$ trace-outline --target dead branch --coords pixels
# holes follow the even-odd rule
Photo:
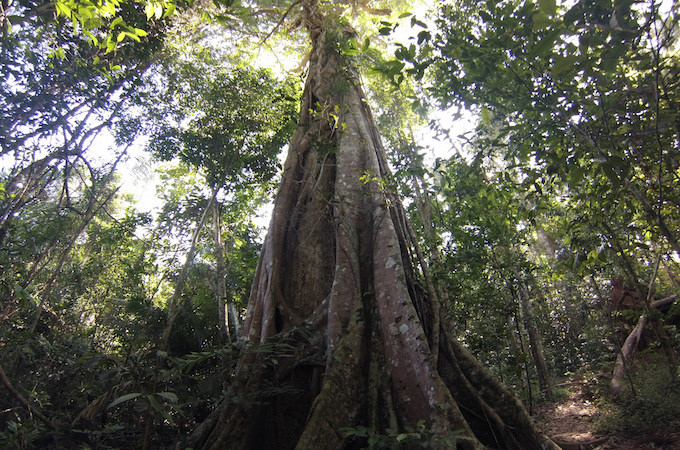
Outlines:
[[[647,321],[647,314],[643,314],[639,319],[635,327],[626,339],[617,357],[610,386],[614,394],[620,393],[621,389],[621,380],[626,369],[625,365],[631,361],[640,339],[645,325]],[[676,294],[651,302],[651,309],[659,309],[677,300],[679,296]]]
[[[30,414],[34,415],[36,417],[44,423],[52,430],[56,430],[55,426],[51,422],[48,418],[39,411],[33,407],[31,405],[21,393],[15,388],[7,377],[1,365],[0,366],[0,378],[5,386],[14,397],[28,409]]]

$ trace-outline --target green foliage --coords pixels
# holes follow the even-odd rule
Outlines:
[[[228,346],[226,347],[217,347],[211,348],[198,352],[194,352],[186,354],[180,357],[170,358],[178,371],[185,373],[191,373],[198,367],[214,358],[221,358],[226,357],[232,359],[234,359],[235,348]]]
[[[618,397],[610,401],[604,402],[601,406],[606,412],[599,425],[603,431],[617,432],[634,437],[644,433],[651,435],[657,432],[664,432],[670,429],[676,429],[680,424],[678,420],[680,416],[680,383],[676,375],[671,378],[667,363],[660,361],[649,361],[643,366],[638,367],[633,373],[633,382],[635,386],[635,393],[628,389]]]
[[[216,66],[214,58],[190,63],[177,61],[162,69],[169,84],[161,95],[168,103],[155,102],[147,106],[155,113],[152,119],[153,132],[149,148],[157,158],[168,161],[177,156],[185,163],[205,171],[209,186],[231,186],[270,179],[276,171],[275,157],[287,142],[297,121],[299,92],[295,82],[291,79],[281,82],[277,81],[268,70],[245,67],[223,68]]]
[[[143,44],[136,41],[120,43],[116,52],[104,53],[90,45],[83,36],[57,22],[46,20],[41,6],[28,2],[12,2],[12,7],[25,15],[20,25],[15,26],[10,34],[3,36],[3,50],[0,54],[0,76],[13,82],[0,87],[0,120],[1,126],[0,155],[16,151],[16,162],[25,161],[18,165],[17,171],[28,164],[24,152],[31,152],[39,142],[41,150],[35,157],[35,165],[75,156],[85,151],[84,139],[98,133],[103,126],[111,126],[130,106],[129,99],[134,86],[129,83],[148,67],[150,56],[159,49],[165,30],[165,23],[142,24],[144,16],[124,2],[122,14],[134,32],[124,31],[130,35],[149,34]],[[82,2],[78,2],[83,12],[92,11]],[[50,159],[42,160],[49,153],[54,153]],[[87,123],[80,123],[87,116]]]
[[[88,38],[93,46],[102,48],[107,53],[112,51],[125,39],[132,39],[141,43],[141,38],[148,36],[147,31],[129,24],[123,19],[122,8],[126,6],[126,2],[112,1],[93,2],[86,0],[59,0],[54,3],[57,20],[61,17],[65,18],[75,31],[80,31]],[[174,2],[161,1],[142,3],[147,20],[166,18],[172,15],[175,10]],[[59,51],[55,54],[59,57],[63,56],[63,51]],[[102,29],[109,29],[102,33]],[[96,34],[100,34],[99,39]]]
[[[407,12],[400,15],[393,21],[383,20],[379,22],[378,34],[382,36],[389,36],[397,33],[398,27],[410,29],[410,43],[406,45],[400,42],[394,43],[395,49],[392,57],[388,58],[382,53],[373,55],[373,62],[370,71],[381,75],[389,81],[393,87],[401,87],[402,83],[410,78],[422,79],[431,62],[427,59],[418,57],[418,46],[430,41],[432,36],[427,24],[419,19],[416,15]],[[405,31],[401,33],[409,33]]]
[[[57,321],[62,319],[61,312],[67,312],[68,320],[80,324],[75,303],[88,295],[82,279],[84,274],[79,266],[70,264],[71,256],[78,253],[78,241],[91,219],[100,213],[105,215],[114,200],[115,181],[113,173],[125,150],[110,151],[106,157],[103,151],[95,158],[92,142],[102,130],[115,128],[121,117],[130,111],[135,84],[131,82],[148,67],[150,57],[158,50],[163,33],[162,23],[146,29],[154,33],[143,45],[127,42],[119,46],[118,51],[103,54],[73,29],[50,19],[53,3],[39,4],[29,1],[10,2],[13,27],[3,35],[3,46],[0,55],[0,77],[9,81],[0,87],[0,156],[2,160],[2,190],[0,198],[0,296],[12,320],[5,324],[9,328],[38,327],[40,332],[47,319],[39,316],[45,308],[57,307]],[[121,11],[128,24],[137,24],[140,14],[122,4]],[[120,132],[129,140],[136,131]],[[83,15],[88,7],[82,3]],[[59,58],[52,57],[57,49]],[[60,290],[63,296],[53,295]]]
[[[607,231],[598,233],[608,245],[618,238],[619,230],[606,230],[609,221],[614,227],[637,226],[641,236],[675,243],[677,227],[659,224],[676,224],[680,219],[671,205],[679,193],[670,187],[678,164],[670,121],[676,104],[678,61],[672,57],[676,31],[675,6],[666,18],[660,15],[659,5],[648,1],[648,8],[633,7],[633,2],[618,2],[615,9],[596,2],[579,2],[567,9],[556,10],[553,2],[509,1],[484,5],[474,2],[443,6],[439,18],[439,33],[422,54],[434,57],[432,92],[443,105],[460,104],[482,111],[481,125],[488,127],[493,121],[499,133],[479,142],[494,150],[510,165],[523,168],[524,185],[555,186],[574,212],[572,225],[586,224],[592,232],[594,225]],[[604,243],[595,241],[584,248],[574,250],[589,256],[573,261],[580,269],[583,262],[607,257],[607,253],[595,252]],[[634,247],[645,249],[643,239],[629,243]]]
[[[566,400],[570,398],[572,394],[571,394],[570,390],[566,387],[560,387],[562,386],[553,388],[553,394],[552,401],[558,402]]]
[[[256,184],[234,186],[233,190],[220,196],[220,219],[227,270],[224,274],[228,300],[240,311],[245,308],[259,252],[260,230],[252,223],[253,213],[266,199],[270,185],[266,183],[264,187]],[[196,259],[189,269],[187,281],[180,301],[178,316],[170,338],[173,355],[199,351],[204,347],[210,347],[219,344],[218,312],[216,295],[217,263],[215,255],[213,226],[205,226],[201,233],[196,251]],[[192,168],[182,163],[165,165],[159,169],[162,185],[160,195],[164,202],[157,219],[157,244],[156,255],[167,271],[164,278],[169,281],[175,280],[181,269],[182,260],[176,255],[187,251],[189,231],[193,229],[210,201],[205,196],[206,180]],[[157,304],[164,305],[167,295],[156,297]],[[171,285],[159,281],[161,286],[171,290]]]
[[[471,439],[465,436],[462,430],[449,433],[444,436],[435,435],[431,430],[427,429],[425,422],[421,420],[415,427],[407,427],[402,431],[396,431],[388,428],[384,433],[379,433],[375,429],[363,426],[349,427],[339,429],[346,437],[367,446],[360,448],[376,449],[387,448],[394,449],[409,448],[407,449],[420,448],[456,448],[456,443],[460,440]]]
[[[38,18],[46,28],[54,24],[65,25],[69,28],[65,32],[73,35],[75,39],[85,38],[95,50],[103,50],[105,54],[118,49],[125,39],[141,43],[142,39],[147,37],[154,27],[151,21],[156,22],[169,18],[174,14],[177,6],[186,7],[186,2],[177,3],[169,0],[138,1],[116,0],[93,1],[87,0],[57,0],[48,6],[25,0],[9,3],[7,27],[4,31],[5,36],[18,30],[22,30]],[[66,56],[67,48],[60,43],[52,42],[51,56],[63,60]],[[136,12],[138,16],[146,19],[140,20],[130,12]]]
[[[440,106],[471,110],[479,118],[476,131],[460,137],[439,128],[441,137],[460,143],[453,158],[436,162],[433,170],[424,169],[417,158],[403,158],[421,184],[421,193],[403,187],[405,194],[421,196],[410,208],[415,229],[428,226],[423,215],[422,197],[429,199],[429,214],[440,238],[424,244],[441,256],[441,267],[433,270],[452,300],[445,308],[471,349],[513,385],[527,356],[508,348],[508,317],[514,316],[518,282],[527,285],[545,342],[546,354],[557,373],[586,368],[596,369],[614,357],[616,348],[605,307],[611,280],[623,273],[644,294],[651,282],[660,297],[675,290],[663,271],[653,271],[658,254],[672,273],[678,268],[672,257],[678,238],[677,142],[671,117],[677,116],[677,6],[655,2],[577,2],[566,6],[550,0],[535,2],[514,0],[499,2],[444,2],[439,7],[435,27],[422,25],[422,33],[412,40],[418,44],[415,59],[409,43],[397,47],[392,76],[416,75]]]
[[[46,427],[40,422],[32,420],[25,420],[19,416],[15,416],[14,420],[10,420],[6,423],[4,428],[0,433],[0,444],[3,448],[12,449],[20,449],[33,448],[40,437],[45,431]]]
[[[144,394],[140,392],[133,392],[121,396],[113,400],[106,408],[111,409],[123,403],[137,399],[140,399],[134,405],[134,410],[139,413],[150,411],[157,417],[165,420],[170,426],[175,426],[175,421],[170,413],[178,401],[177,395],[171,392],[157,392],[150,394]]]
[[[223,53],[240,51],[226,43],[243,31],[259,41],[279,20],[261,16],[282,7],[280,2],[239,5],[229,0],[214,0],[215,8],[189,13],[190,2],[60,0],[46,5],[20,0],[12,3],[0,58],[0,124],[0,306],[0,358],[10,379],[26,398],[61,426],[74,422],[85,446],[106,446],[119,439],[142,441],[143,421],[180,434],[204,418],[224,396],[255,405],[299,393],[292,385],[274,382],[254,394],[227,387],[239,352],[234,346],[218,346],[215,253],[210,230],[204,229],[183,290],[168,352],[156,353],[166,317],[165,309],[190,232],[209,203],[207,188],[218,190],[226,266],[227,296],[240,312],[245,308],[259,250],[260,231],[251,223],[252,211],[265,202],[278,169],[277,157],[296,125],[300,80],[282,79]],[[521,387],[531,360],[517,308],[519,286],[527,285],[550,364],[555,373],[606,367],[617,353],[602,305],[610,279],[621,272],[646,290],[651,278],[657,293],[675,293],[676,258],[669,249],[680,225],[676,116],[678,103],[677,4],[662,13],[657,3],[581,1],[567,7],[554,0],[444,3],[434,27],[409,14],[375,18],[358,25],[374,31],[365,40],[347,36],[348,7],[326,44],[359,68],[367,66],[376,118],[390,152],[394,179],[379,180],[367,172],[356,176],[390,194],[398,181],[436,282],[450,297],[442,312],[458,325],[458,336],[509,385]],[[120,208],[113,171],[123,151],[118,147],[112,160],[92,156],[93,138],[103,129],[111,130],[116,146],[125,146],[147,133],[153,156],[168,163],[160,172],[163,205],[156,218]],[[413,131],[427,121],[425,90],[442,106],[468,107],[479,115],[478,128],[458,155],[429,164]],[[610,428],[642,431],[677,415],[677,386],[650,369],[637,384],[638,397],[626,394],[613,404]],[[57,436],[30,415],[14,398],[0,398],[0,446],[18,448],[49,446]],[[378,431],[362,426],[343,430],[356,445],[372,448],[454,447],[460,435],[436,436],[421,422],[414,428]],[[293,333],[246,349],[254,355],[250,374],[272,373],[292,358],[325,358],[309,350],[319,337],[296,329]],[[190,36],[183,27],[174,47],[165,42],[174,20],[184,27],[199,14],[231,27],[226,38],[211,27]],[[312,110],[326,120],[335,134],[345,132],[341,109],[317,102]],[[394,46],[394,59],[380,54],[381,39],[409,26],[413,39]],[[318,151],[334,152],[326,137],[320,137]],[[349,86],[340,80],[331,86],[340,95]],[[657,254],[668,269],[653,273]],[[199,46],[223,45],[229,49],[221,53]],[[677,342],[677,329],[668,326],[665,331]],[[639,310],[619,314],[635,321]]]

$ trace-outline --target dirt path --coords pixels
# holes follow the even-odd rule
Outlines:
[[[626,450],[659,449],[680,449],[680,434],[672,430],[663,436],[657,435],[640,436],[634,439],[630,439],[614,434],[605,435],[596,433],[596,422],[601,413],[596,404],[584,394],[583,383],[579,381],[572,381],[562,385],[569,390],[571,396],[557,402],[549,403],[536,407],[534,417],[543,433],[549,436],[565,450],[609,450],[622,449]]]
[[[548,403],[537,407],[534,416],[538,423],[541,430],[565,450],[580,450],[593,449],[604,444],[609,440],[607,436],[603,436],[595,434],[595,420],[599,414],[596,405],[587,399],[583,391],[583,384],[579,382],[570,382],[566,386],[571,395],[567,398],[554,403]]]

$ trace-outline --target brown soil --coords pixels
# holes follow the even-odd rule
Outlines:
[[[583,383],[577,380],[561,385],[569,390],[570,396],[557,402],[547,403],[536,407],[534,417],[541,431],[552,438],[564,450],[606,450],[623,449],[627,450],[658,449],[680,449],[680,433],[675,430],[671,430],[663,434],[653,434],[632,438],[614,434],[603,434],[597,432],[597,421],[602,413],[594,402],[584,394]]]

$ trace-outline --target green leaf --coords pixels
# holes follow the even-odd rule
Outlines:
[[[402,433],[396,436],[396,440],[397,442],[401,442],[405,440],[409,437],[408,434]]]
[[[491,114],[489,110],[486,106],[482,107],[482,108],[480,112],[480,117],[483,125],[487,126],[488,128],[491,124]]]
[[[172,2],[167,4],[165,13],[163,14],[163,18],[167,18],[173,16],[176,10],[176,7],[174,3],[173,4]]]
[[[419,20],[414,16],[411,20],[411,26],[413,27],[418,26],[422,28],[427,28],[427,25],[423,22]]]
[[[126,34],[125,35],[129,37],[138,42],[141,42],[140,38],[135,34],[130,32],[126,32],[128,31],[122,33]]]
[[[570,25],[580,18],[583,14],[581,10],[582,6],[580,2],[577,2],[574,6],[569,9],[564,15],[563,19],[565,24]]]
[[[14,284],[14,294],[18,297],[23,300],[27,300],[31,298],[30,293],[23,288],[23,287],[18,284]]]
[[[163,416],[170,424],[170,425],[174,425],[174,421],[168,412],[160,402],[152,395],[147,395],[146,397],[151,407]]]
[[[118,25],[122,23],[123,23],[123,19],[120,17],[116,17],[111,23],[109,26],[110,29],[113,29]]]
[[[160,19],[162,17],[163,13],[163,9],[161,5],[159,4],[154,4],[154,15],[156,19]]]
[[[350,38],[348,42],[348,45],[344,48],[342,52],[344,55],[351,56],[357,55],[359,53],[359,49],[358,44],[356,40],[352,38]]]
[[[157,392],[156,395],[157,395],[172,403],[176,403],[178,402],[178,398],[176,394],[172,392]]]
[[[554,58],[554,63],[552,67],[552,72],[553,76],[558,77],[564,74],[569,72],[575,68],[575,64],[579,59],[576,55],[571,55],[564,57],[557,55]]]
[[[540,11],[544,14],[548,16],[554,16],[556,13],[557,9],[557,5],[556,0],[538,0],[538,4]]]
[[[121,396],[111,402],[107,407],[107,409],[110,409],[122,403],[133,399],[138,397],[142,395],[143,394],[136,392],[138,393],[129,393]]]
[[[90,40],[94,46],[98,46],[99,45],[99,41],[98,40],[92,33],[87,30],[84,30],[83,32]]]
[[[55,5],[57,16],[64,15],[62,16],[70,17],[71,15],[71,10],[68,6],[61,2],[56,2]]]
[[[553,25],[554,21],[546,14],[542,12],[538,12],[533,15],[533,30],[536,31],[540,30],[545,29]]]
[[[419,32],[417,36],[417,41],[419,45],[429,41],[431,38],[431,33],[427,31],[423,30],[424,31]]]
[[[102,8],[105,13],[104,15],[108,15],[109,17],[115,15],[116,11],[114,2],[106,2],[102,7]]]
[[[605,70],[610,71],[614,70],[617,66],[621,58],[626,52],[628,49],[626,45],[618,44],[609,47],[602,52],[600,67]]]

